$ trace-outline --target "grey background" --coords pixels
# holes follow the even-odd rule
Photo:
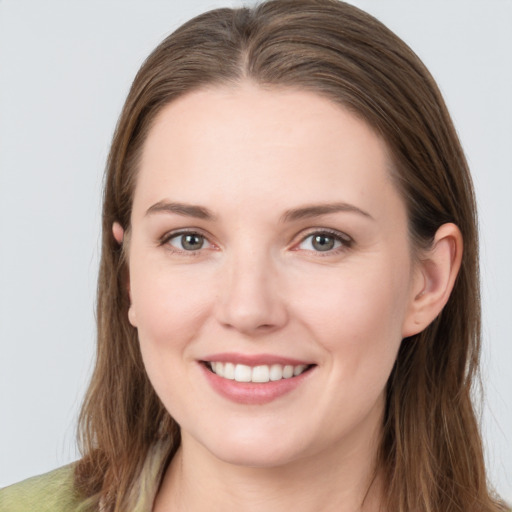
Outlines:
[[[170,31],[195,14],[214,7],[243,4],[238,1],[190,0],[186,2],[147,0],[0,0],[0,487],[77,459],[74,436],[77,413],[92,365],[94,341],[94,301],[99,245],[99,213],[103,168],[115,122],[134,74],[148,53]],[[431,70],[444,93],[472,167],[481,215],[484,324],[483,374],[486,393],[483,426],[491,479],[508,501],[512,500],[512,227],[512,0],[429,0],[357,0],[351,2],[377,16],[411,45]]]

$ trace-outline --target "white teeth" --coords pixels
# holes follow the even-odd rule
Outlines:
[[[283,369],[282,365],[276,364],[275,364],[270,367],[270,380],[273,381],[277,381],[282,379],[283,377]]]
[[[268,365],[260,365],[253,367],[241,364],[236,364],[229,362],[210,362],[209,366],[214,373],[221,377],[239,382],[244,382],[265,383],[271,381],[277,381],[283,379],[288,379],[301,374],[307,369],[307,365],[282,365],[278,364]]]
[[[285,365],[283,371],[283,378],[285,379],[290,378],[293,376],[294,372],[294,367],[291,365]]]
[[[216,371],[217,375],[221,376],[222,378],[224,375],[224,365],[221,363],[217,362],[216,365]]]
[[[262,383],[264,382],[268,382],[270,377],[270,372],[269,367],[265,365],[260,365],[262,366],[257,366],[252,369],[252,382],[258,382]]]
[[[293,367],[293,375],[296,376],[297,376],[304,372],[307,367],[306,365],[300,365]]]
[[[236,379],[235,378],[235,365],[229,362],[224,364],[224,378],[232,380]],[[223,364],[221,363],[216,363],[219,364]]]
[[[235,367],[234,378],[235,381],[240,382],[251,382],[252,376],[252,370],[250,366],[243,365],[238,363]],[[224,375],[220,375],[221,377]]]

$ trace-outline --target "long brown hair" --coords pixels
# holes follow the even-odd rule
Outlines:
[[[422,332],[403,341],[387,387],[387,402],[378,464],[385,477],[386,509],[401,512],[496,511],[502,508],[488,492],[480,435],[470,396],[477,374],[480,345],[480,314],[477,223],[474,194],[466,160],[440,92],[428,71],[408,46],[376,19],[352,6],[336,0],[272,0],[251,8],[213,10],[188,22],[162,42],[148,58],[136,76],[117,125],[107,166],[103,208],[103,234],[97,305],[98,341],[96,366],[80,417],[79,432],[83,455],[76,468],[76,486],[91,505],[101,500],[106,511],[131,510],[131,487],[155,442],[167,440],[164,462],[170,460],[180,443],[179,429],[157,397],[145,373],[135,329],[128,323],[125,255],[112,236],[112,223],[118,221],[128,233],[139,155],[153,121],[164,105],[184,94],[207,85],[234,84],[247,79],[266,87],[291,87],[312,91],[348,108],[372,126],[386,142],[392,156],[396,183],[407,205],[412,246],[428,246],[441,224],[454,221],[463,233],[464,247],[462,266],[449,301],[437,319]]]

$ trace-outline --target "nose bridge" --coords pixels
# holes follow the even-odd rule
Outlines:
[[[218,316],[220,323],[245,333],[267,332],[281,327],[287,321],[287,313],[280,286],[279,271],[270,251],[261,245],[255,244],[250,241],[246,243],[240,243],[231,249],[225,261],[220,284],[221,291],[218,307]]]

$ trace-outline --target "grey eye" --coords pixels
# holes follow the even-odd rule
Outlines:
[[[332,236],[322,235],[314,235],[312,239],[312,245],[316,250],[321,251],[327,251],[333,249],[335,245],[335,240]]]
[[[183,233],[173,237],[169,239],[169,244],[178,249],[188,251],[194,251],[202,249],[204,247],[206,240],[202,235],[195,233]]]
[[[328,233],[314,233],[303,240],[299,246],[302,249],[313,251],[322,252],[330,251],[339,247],[342,245],[342,242],[335,236]]]

